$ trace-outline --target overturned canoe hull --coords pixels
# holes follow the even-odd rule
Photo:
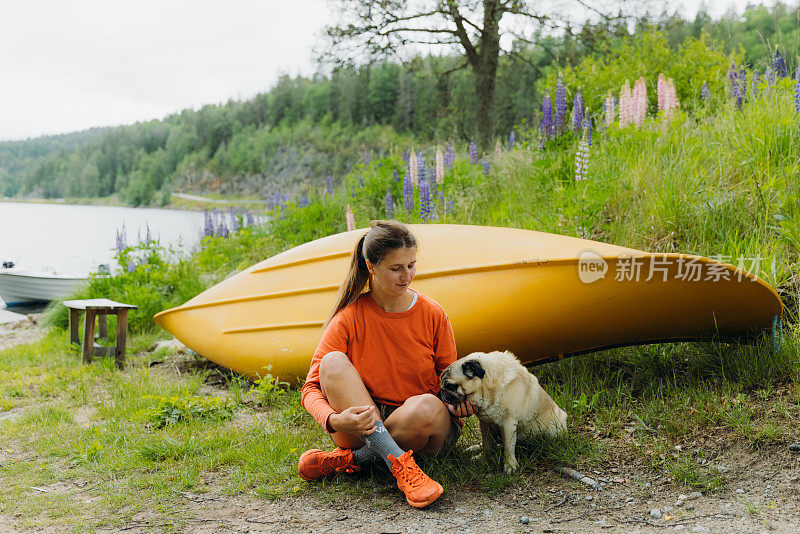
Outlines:
[[[460,356],[474,351],[511,350],[526,364],[622,345],[758,334],[771,328],[774,318],[783,312],[779,296],[768,284],[736,267],[707,258],[675,254],[655,254],[587,240],[519,229],[455,225],[410,225],[419,242],[417,276],[411,286],[440,303],[451,319]],[[366,229],[326,237],[294,248],[259,263],[201,293],[183,305],[157,314],[154,321],[196,352],[229,369],[253,378],[268,373],[290,381],[305,377],[325,321],[336,301],[338,288],[347,271],[353,247]]]

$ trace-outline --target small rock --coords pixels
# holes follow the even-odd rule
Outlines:
[[[701,525],[697,525],[692,528],[692,532],[709,532],[709,530],[708,528]]]
[[[681,500],[677,500],[675,504],[675,507],[682,507],[684,505],[685,501]]]
[[[796,452],[800,452],[800,443],[791,443],[793,444],[789,445],[789,451]]]
[[[697,491],[690,493],[688,497],[689,500],[694,500],[699,498],[703,496],[703,495],[701,492]]]
[[[688,511],[694,510],[695,509],[694,505],[688,504],[685,509]]]
[[[525,524],[529,524],[530,522],[530,521],[529,517],[525,516],[522,516],[520,519],[520,523]]]
[[[683,525],[676,525],[674,528],[675,531],[681,531],[685,529],[685,526]]]
[[[585,495],[585,500],[590,501],[594,500],[592,495],[587,495],[586,497]]]
[[[723,465],[718,465],[713,468],[718,472],[718,473],[723,474],[727,472],[729,470],[727,466]]]
[[[348,519],[348,517],[347,515],[343,515],[336,518],[336,521],[343,521]]]
[[[491,511],[487,508],[488,509],[483,509],[481,512],[483,515],[487,517],[491,515]]]
[[[465,510],[462,508],[455,508],[454,512],[455,511],[457,513],[464,513]]]
[[[744,490],[740,488],[738,488],[734,491],[738,494],[743,494],[744,492]]]
[[[634,501],[634,498],[633,497],[629,497],[625,499],[626,504],[627,503],[630,503]]]
[[[673,507],[669,506],[664,506],[662,510],[664,514],[667,514],[673,510]]]
[[[656,519],[660,519],[662,517],[662,513],[660,509],[656,508],[650,510],[649,514],[652,518]]]
[[[678,500],[683,501],[687,500],[687,496],[685,494],[681,494],[678,496]]]

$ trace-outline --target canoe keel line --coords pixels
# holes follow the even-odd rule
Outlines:
[[[650,253],[593,241],[520,229],[458,225],[410,225],[419,242],[418,273],[412,286],[440,303],[452,321],[460,356],[474,351],[511,350],[527,365],[614,347],[662,342],[716,339],[745,339],[771,332],[774,344],[783,306],[775,290],[757,277],[727,263],[691,255]],[[303,378],[346,273],[353,248],[366,228],[318,239],[269,258],[217,284],[182,305],[157,314],[154,320],[193,350],[227,368],[252,378],[268,373],[290,382]]]

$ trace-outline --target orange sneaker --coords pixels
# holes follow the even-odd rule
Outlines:
[[[392,464],[391,471],[397,480],[398,487],[403,491],[410,505],[417,508],[423,508],[431,504],[443,493],[443,489],[441,485],[427,476],[418,466],[413,458],[411,449],[397,458],[391,455],[388,457]]]
[[[305,452],[300,456],[298,464],[298,473],[305,481],[311,481],[319,478],[337,474],[343,471],[348,473],[359,472],[360,466],[354,464],[352,450],[337,447],[334,451],[330,452],[322,451],[318,449],[312,449]]]

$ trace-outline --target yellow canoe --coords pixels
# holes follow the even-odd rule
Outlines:
[[[675,254],[653,254],[614,245],[546,233],[509,228],[435,224],[410,225],[419,242],[417,275],[411,286],[439,302],[451,319],[460,356],[474,351],[511,350],[526,364],[623,345],[701,339],[715,334],[725,337],[757,334],[769,330],[782,313],[782,303],[774,289],[760,279],[732,265],[703,257]],[[271,257],[221,282],[178,307],[157,314],[154,321],[199,354],[238,373],[254,378],[267,372],[289,382],[304,377],[349,264],[350,254],[365,228],[315,240]]]

